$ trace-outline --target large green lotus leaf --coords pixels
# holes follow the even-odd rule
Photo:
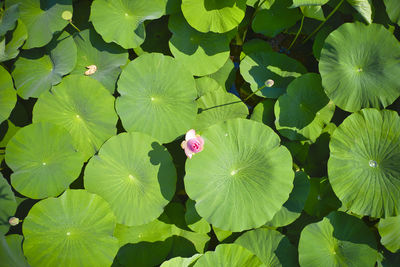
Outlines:
[[[372,107],[381,108],[390,105],[400,94],[400,80],[397,78],[400,71],[400,45],[395,37],[381,25],[376,24],[372,24],[368,26],[358,22],[344,24],[334,31],[326,38],[325,43],[321,52],[319,67],[322,78],[322,83],[328,96],[337,106],[347,111],[354,112],[366,107]]]
[[[186,161],[185,189],[190,198],[196,201],[196,209],[199,215],[215,226],[224,230],[235,231],[240,231],[261,226],[267,221],[271,220],[274,215],[288,198],[293,186],[292,158],[288,150],[280,145],[280,140],[270,127],[254,121],[242,119],[233,119],[210,126],[202,134],[205,143],[203,151],[197,154],[191,159]],[[245,134],[247,138],[242,138]]]
[[[204,218],[200,217],[195,208],[195,203],[193,200],[189,199],[186,201],[186,205],[185,220],[187,225],[192,231],[200,233],[206,233],[210,232],[211,228],[210,226]]]
[[[25,239],[23,245],[24,252],[29,262],[32,266],[48,267],[59,266],[110,266],[118,250],[118,241],[113,235],[116,224],[116,219],[110,207],[106,201],[97,195],[89,193],[84,190],[68,190],[58,198],[49,198],[41,201],[34,205],[25,219],[23,225],[23,232]]]
[[[201,254],[196,254],[189,258],[175,257],[166,261],[162,263],[160,267],[187,267],[191,266],[194,262],[196,262],[198,258],[202,256]]]
[[[224,33],[236,28],[243,19],[245,15],[246,5],[246,0],[182,0],[181,8],[185,18],[192,27],[201,32],[208,32],[210,31],[218,33]]]
[[[280,210],[275,214],[271,221],[268,221],[265,225],[275,227],[280,227],[288,225],[296,220],[300,216],[306,202],[310,189],[310,183],[306,173],[302,172],[303,171],[299,171],[295,173],[294,186],[292,191],[289,196],[289,198],[284,204]]]
[[[247,249],[256,255],[266,266],[277,267],[291,267],[297,265],[297,253],[296,248],[293,247],[285,236],[278,232],[279,231],[264,228],[260,228],[255,230],[249,231],[240,236],[234,243],[237,244]]]
[[[293,8],[301,6],[309,6],[307,5],[314,6],[320,6],[325,4],[330,0],[293,0],[293,5],[291,7]]]
[[[33,122],[48,121],[63,127],[68,130],[72,137],[72,141],[79,152],[83,154],[85,161],[98,151],[102,144],[109,138],[117,133],[116,125],[118,117],[114,109],[115,98],[103,87],[101,83],[95,80],[76,75],[72,75],[63,79],[62,83],[52,88],[50,92],[43,93],[35,105],[33,111]]]
[[[242,61],[242,60],[245,56],[255,52],[272,52],[273,50],[271,45],[267,42],[263,40],[259,39],[252,39],[250,40],[245,42],[242,47],[242,51],[240,55],[240,61]]]
[[[209,251],[200,257],[194,265],[196,267],[202,267],[215,266],[224,267],[239,266],[254,267],[265,266],[256,255],[251,252],[245,248],[239,245],[235,244],[221,244],[217,246],[215,251]]]
[[[57,39],[53,39],[47,46],[43,48],[24,51],[15,63],[15,68],[12,73],[18,93],[22,98],[27,99],[30,97],[38,98],[42,93],[48,91],[51,87],[53,85],[60,83],[63,76],[69,73],[74,69],[77,59],[77,49],[72,37],[68,33],[64,32]]]
[[[374,109],[364,109],[347,117],[340,126],[336,129],[331,137],[330,146],[330,157],[328,163],[328,173],[330,182],[335,193],[345,206],[351,211],[357,214],[375,217],[383,217],[400,215],[400,141],[400,117],[395,111],[385,110],[381,111]]]
[[[372,23],[372,13],[371,0],[347,0],[348,3],[355,9],[356,9],[369,25],[370,24]],[[365,39],[363,40],[367,40],[369,39]]]
[[[285,29],[289,28],[295,24],[301,17],[301,14],[298,9],[292,9],[288,8],[291,4],[291,0],[279,0],[269,9],[262,9],[257,12],[252,23],[252,28],[254,32],[263,34],[269,37],[274,37]]]
[[[195,76],[202,76],[212,74],[221,68],[229,57],[230,53],[230,49],[229,44],[231,40],[229,33],[225,34],[219,34],[211,32],[207,33],[199,32],[191,27],[180,13],[169,17],[169,28],[173,35],[169,42],[169,46],[172,53],[176,60],[181,63]]]
[[[150,5],[147,0],[137,0],[133,1],[129,0],[96,0],[92,2],[90,20],[96,30],[103,38],[107,42],[114,42],[126,49],[139,47],[144,42],[145,34],[144,21],[149,20],[156,19],[162,16],[165,10],[166,5],[166,1],[162,0],[152,0]]]
[[[150,135],[164,143],[172,141],[180,135],[185,133],[191,126],[196,117],[197,109],[197,104],[195,101],[197,94],[194,78],[184,66],[179,64],[171,57],[156,53],[142,55],[131,62],[125,67],[118,82],[118,92],[122,95],[116,99],[116,109],[121,119],[124,128],[128,131],[139,131]]]
[[[29,49],[37,47],[41,47],[49,43],[53,39],[53,34],[62,30],[68,23],[68,21],[62,18],[62,13],[66,11],[73,13],[72,0],[49,0],[45,1],[41,0],[6,0],[6,6],[9,7],[15,4],[19,4],[19,12],[20,18],[27,28],[28,33],[28,37],[23,48],[25,49]]]
[[[384,0],[384,2],[386,9],[388,15],[391,21],[400,25],[400,6],[396,0]]]
[[[256,93],[258,96],[270,98],[277,98],[285,92],[287,87],[291,81],[307,72],[307,71],[303,65],[297,61],[283,54],[275,52],[255,52],[245,57],[240,65],[240,72],[245,80],[250,83],[252,92],[265,85],[265,82],[270,79],[274,81],[274,85],[271,87],[267,87]]]
[[[320,135],[325,125],[329,123],[334,114],[335,106],[326,95],[322,86],[320,75],[313,73],[307,73],[297,78],[291,82],[287,88],[287,93],[279,97],[275,105],[274,111],[276,117],[275,124],[277,130],[284,136],[291,140],[305,140],[310,139],[313,143]]]
[[[22,250],[22,246],[23,236],[15,234],[4,236],[2,233],[0,236],[0,257],[1,261],[0,266],[5,267],[10,267],[8,266],[17,267],[30,267],[26,260]]]
[[[230,89],[232,84],[234,83],[236,75],[236,68],[235,70],[234,64],[230,58],[229,58],[221,68],[221,69],[212,74],[206,76],[217,81],[221,86],[227,90],[229,90]]]
[[[230,119],[239,118],[246,118],[248,114],[248,109],[246,105],[236,96],[230,93],[221,90],[217,90],[212,92],[207,93],[199,98],[197,101],[199,110],[193,128],[200,130],[204,129],[216,123]]]
[[[328,179],[326,178],[310,178],[310,190],[304,207],[304,211],[313,216],[320,217],[324,217],[332,211],[337,210],[341,205],[340,199],[338,199],[333,191]]]
[[[114,43],[105,43],[101,37],[91,28],[74,34],[74,40],[77,47],[77,64],[71,74],[77,74],[84,75],[87,70],[88,72],[88,66],[95,65],[97,69],[95,73],[88,76],[101,82],[106,89],[112,93],[114,93],[116,82],[121,71],[121,66],[127,63],[128,59],[128,52]]]
[[[0,66],[0,123],[1,123],[9,117],[11,112],[16,104],[17,100],[16,92],[13,85],[13,81],[10,74],[9,74],[7,70]]]
[[[21,20],[18,20],[17,26],[14,30],[7,33],[4,38],[3,41],[0,41],[0,45],[1,47],[3,42],[4,46],[4,49],[0,49],[0,62],[6,61],[15,58],[20,53],[19,48],[25,41],[27,37],[27,31],[25,26],[22,22]]]
[[[362,220],[342,212],[332,212],[320,222],[309,224],[302,230],[299,245],[299,260],[301,266],[308,266],[312,267],[317,266],[335,267],[348,266],[374,266],[378,258],[377,246],[374,234],[364,223]]]
[[[84,176],[85,188],[89,191],[99,195],[109,202],[117,218],[117,222],[128,226],[141,225],[152,221],[162,214],[164,208],[172,198],[175,192],[176,176],[176,171],[169,153],[157,140],[145,134],[134,132],[132,133],[123,133],[109,139],[102,147],[97,155],[91,159],[86,167]]]
[[[28,197],[36,199],[44,198],[50,196],[56,196],[63,192],[79,175],[83,164],[83,159],[81,153],[77,152],[73,144],[71,136],[65,129],[48,122],[41,122],[28,125],[18,131],[7,144],[6,151],[5,160],[7,164],[13,171],[11,178],[11,184],[18,192]]]
[[[204,95],[209,92],[213,92],[218,90],[225,91],[224,87],[223,87],[215,80],[209,77],[205,76],[200,78],[195,79],[197,92],[198,96],[200,97]]]
[[[251,115],[250,119],[253,120],[264,123],[265,124],[270,127],[274,127],[275,117],[274,113],[274,109],[275,101],[272,99],[265,99],[265,100],[261,102],[254,107],[253,112]]]
[[[379,232],[381,236],[381,243],[389,250],[394,253],[398,252],[400,249],[400,215],[399,215],[395,217],[388,217],[380,220],[378,227]]]
[[[18,20],[19,14],[18,4],[14,4],[16,5],[12,5],[5,9],[5,11],[1,10],[0,15],[0,37],[3,36],[9,31],[15,28],[17,20]]]
[[[17,202],[16,202],[14,194],[10,186],[5,178],[3,178],[3,176],[0,172],[0,235],[5,235],[8,231],[10,226],[9,222],[9,218],[15,215],[15,214],[17,207]]]

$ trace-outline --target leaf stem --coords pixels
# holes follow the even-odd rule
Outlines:
[[[338,4],[331,12],[321,24],[320,22],[320,25],[306,38],[303,42],[303,44],[307,42],[318,30],[319,32],[319,30],[332,15],[337,11],[344,1],[345,0],[341,0]]]
[[[263,86],[259,88],[255,91],[245,98],[243,102],[245,102],[246,101],[258,92],[268,86],[264,85]]]
[[[296,41],[301,32],[303,25],[305,16],[303,14],[303,18],[302,16],[300,27],[295,37],[288,48],[288,50],[290,50]]]
[[[69,24],[75,28],[78,32],[80,32],[79,28],[75,26],[72,22],[72,20],[69,20]]]

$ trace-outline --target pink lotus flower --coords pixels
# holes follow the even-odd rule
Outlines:
[[[185,139],[181,144],[182,149],[184,149],[186,156],[191,159],[193,154],[199,153],[203,150],[204,142],[203,138],[200,135],[196,134],[194,129],[190,129],[187,133],[186,132]]]

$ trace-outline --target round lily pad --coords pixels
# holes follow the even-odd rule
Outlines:
[[[247,249],[253,253],[267,266],[284,266],[282,267],[297,266],[297,253],[296,249],[289,241],[286,237],[277,231],[269,229],[264,228],[260,228],[255,230],[249,231],[240,236],[234,243],[237,244]]]
[[[337,266],[357,266],[374,267],[378,258],[377,245],[373,232],[365,225],[363,221],[355,217],[342,212],[332,212],[320,222],[309,224],[302,230],[299,243],[299,260],[301,266],[319,267],[322,266],[332,267]]]
[[[192,28],[181,14],[177,14],[169,17],[169,28],[173,35],[169,42],[169,45],[172,53],[176,60],[184,65],[194,76],[202,76],[214,73],[224,65],[230,54],[230,49],[229,44],[231,39],[228,34],[206,33],[202,33]]]
[[[114,43],[105,43],[99,34],[98,34],[91,28],[80,32],[74,35],[74,40],[77,47],[77,64],[71,74],[79,74],[84,76],[87,71],[89,66],[94,65],[96,66],[96,72],[87,76],[95,79],[102,83],[105,88],[112,93],[114,93],[117,79],[121,72],[121,66],[127,63],[128,59],[128,52]]]
[[[96,30],[103,38],[107,42],[114,42],[126,49],[139,47],[144,42],[145,34],[144,21],[149,20],[156,19],[162,16],[166,8],[166,1],[162,0],[152,0],[150,4],[147,0],[141,0],[129,1],[125,0],[121,1],[107,0],[96,0],[92,2],[90,20]]]
[[[306,202],[310,189],[310,183],[306,173],[301,171],[297,171],[295,175],[294,182],[294,186],[292,191],[289,196],[289,198],[284,204],[280,210],[275,214],[271,221],[266,222],[266,226],[280,227],[288,225],[296,220],[300,216]]]
[[[209,92],[214,92],[212,91],[220,90],[225,91],[224,87],[223,87],[215,80],[209,77],[205,76],[200,78],[195,79],[197,92],[199,97]]]
[[[72,0],[58,0],[52,1],[30,0],[6,0],[6,6],[9,7],[14,4],[18,4],[20,18],[27,28],[28,33],[28,37],[24,46],[23,49],[29,49],[37,47],[41,47],[49,43],[52,39],[54,33],[60,31],[68,24],[67,20],[63,19],[62,13],[66,11],[73,12],[72,4]]]
[[[400,214],[399,216],[393,217],[388,217],[380,220],[378,227],[379,233],[381,236],[381,243],[390,251],[394,253],[398,252],[400,249]]]
[[[77,51],[72,36],[65,32],[55,39],[45,47],[40,49],[35,49],[22,52],[20,56],[15,63],[15,68],[12,73],[18,93],[22,98],[27,99],[30,97],[38,98],[42,93],[49,90],[51,86],[60,83],[63,76],[71,72],[75,66],[77,57],[76,56]]]
[[[144,54],[128,64],[124,69],[118,82],[118,92],[122,95],[116,99],[116,109],[121,119],[124,128],[128,131],[137,131],[149,134],[158,140],[164,143],[170,142],[190,129],[197,113],[197,104],[195,101],[197,95],[195,83],[193,76],[188,72],[184,66],[177,63],[174,58],[155,53],[150,54]]]
[[[83,165],[83,159],[81,153],[77,152],[72,142],[71,135],[63,128],[47,122],[41,122],[28,125],[18,131],[7,144],[6,151],[5,160],[7,164],[13,171],[11,178],[11,184],[18,192],[28,197],[36,199],[59,195],[78,177]]]
[[[230,93],[226,92],[222,90],[215,90],[217,91],[210,92],[200,97],[197,101],[199,110],[193,128],[199,130],[204,129],[216,123],[230,119],[239,118],[246,118],[248,114],[248,109],[241,99],[234,95]]]
[[[3,40],[4,41],[0,41],[0,46],[4,45],[4,49],[0,48],[0,62],[6,61],[14,58],[18,55],[20,51],[19,49],[25,41],[27,37],[27,31],[25,26],[22,22],[21,20],[18,20],[16,28],[12,31],[8,32]]]
[[[10,74],[9,74],[7,70],[0,66],[0,123],[1,123],[9,117],[11,112],[16,104],[17,100],[16,92],[13,85],[13,81]]]
[[[194,267],[199,267],[218,266],[222,267],[239,266],[254,267],[258,267],[262,265],[260,259],[251,252],[245,248],[239,245],[235,244],[221,244],[217,246],[215,251],[207,251],[204,255],[200,257],[194,265]]]
[[[328,163],[328,174],[330,182],[334,191],[345,207],[356,214],[373,216],[374,218],[400,215],[400,178],[400,117],[395,111],[385,110],[381,111],[374,109],[364,109],[359,112],[353,114],[346,118],[340,126],[334,131],[329,145],[330,151],[330,157]]]
[[[9,220],[10,217],[14,216],[17,208],[17,202],[16,202],[14,194],[10,186],[5,178],[3,178],[3,176],[0,172],[0,235],[5,235],[8,231],[10,227]]]
[[[181,8],[185,18],[192,27],[201,32],[208,32],[210,31],[218,33],[222,33],[227,32],[237,27],[244,17],[246,8],[246,0],[182,0]]]
[[[116,219],[107,202],[97,195],[89,193],[84,190],[68,190],[58,198],[49,198],[41,201],[34,205],[25,219],[23,225],[23,232],[24,236],[23,249],[30,265],[43,267],[58,266],[110,266],[118,250],[118,241],[113,235],[116,224]]]
[[[245,80],[250,83],[252,92],[265,85],[265,82],[270,79],[274,81],[274,85],[271,87],[266,87],[255,94],[259,95],[258,96],[270,98],[276,98],[285,93],[287,87],[291,81],[307,72],[307,71],[303,65],[297,61],[283,54],[275,52],[255,52],[245,57],[240,65],[240,72]]]
[[[101,196],[110,203],[118,222],[129,226],[136,225],[141,225],[152,221],[162,214],[163,209],[172,198],[175,192],[176,176],[176,171],[169,153],[157,140],[145,134],[134,132],[132,133],[123,133],[111,138],[103,145],[98,154],[90,160],[85,170],[84,180],[86,189]]]
[[[278,0],[272,5],[270,9],[262,9],[257,12],[253,20],[252,25],[252,29],[257,33],[261,33],[269,37],[274,37],[285,29],[289,28],[295,24],[301,17],[301,14],[298,9],[292,9],[288,8],[293,2],[289,0]]]
[[[33,111],[33,122],[48,121],[63,127],[68,130],[72,137],[72,141],[78,151],[83,154],[85,161],[95,153],[106,140],[117,133],[116,125],[118,118],[114,108],[115,99],[97,80],[85,78],[85,76],[71,75],[63,79],[62,83],[52,88],[51,92],[47,92],[43,93],[35,105]]]
[[[284,136],[291,140],[305,140],[310,139],[313,143],[320,135],[325,125],[329,123],[334,114],[335,106],[327,97],[321,84],[321,79],[319,75],[314,73],[307,73],[297,78],[291,82],[287,88],[287,93],[280,96],[275,105],[274,109],[276,118],[275,123],[276,129]]]
[[[373,24],[367,26],[361,23],[346,23],[341,26],[330,34],[326,39],[321,52],[319,68],[322,78],[322,83],[328,96],[337,106],[347,111],[354,112],[366,107],[373,107],[380,108],[388,106],[396,100],[400,95],[400,81],[397,76],[400,71],[400,45],[392,33],[385,29],[383,25]]]
[[[215,226],[223,230],[238,231],[259,227],[271,219],[288,198],[293,186],[292,158],[288,150],[279,144],[280,140],[271,128],[255,121],[240,119],[233,119],[210,126],[202,134],[204,141],[204,148],[202,152],[198,153],[191,159],[186,161],[186,175],[184,179],[186,191],[190,198],[196,201],[196,209],[199,215]]]

